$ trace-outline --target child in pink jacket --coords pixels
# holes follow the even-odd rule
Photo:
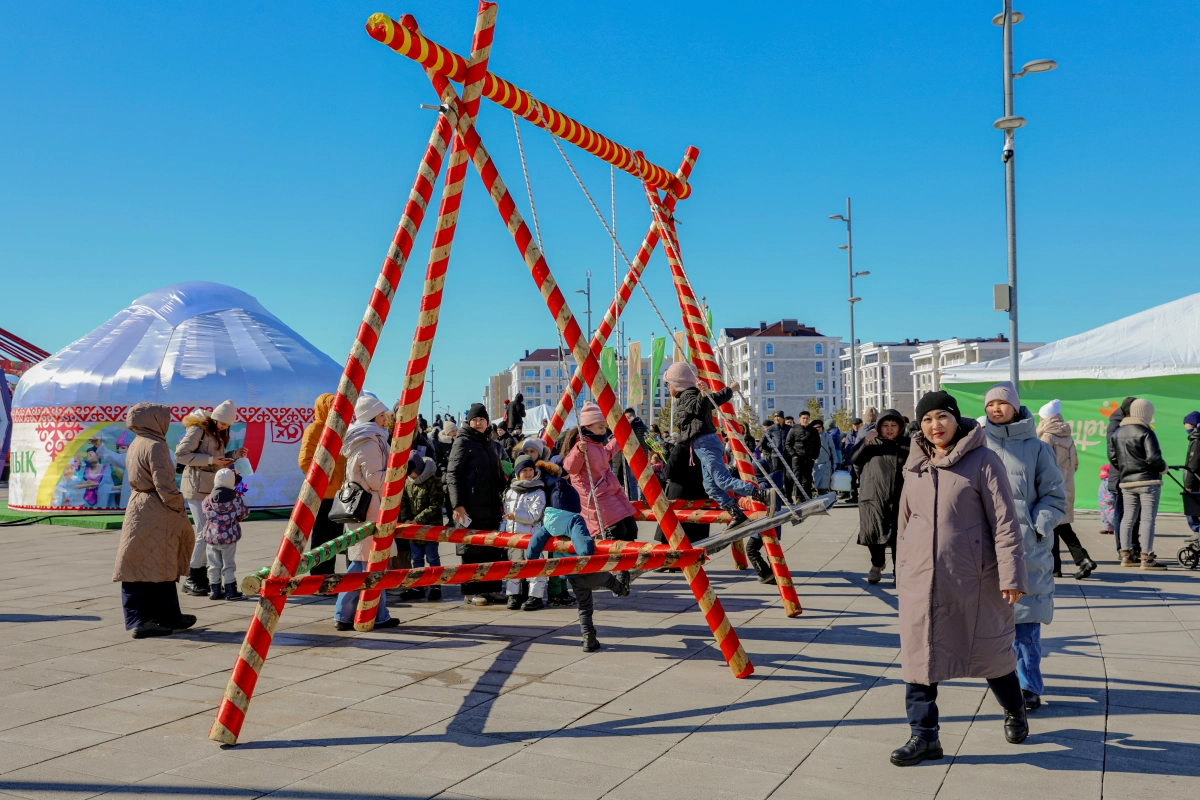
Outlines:
[[[593,538],[632,541],[637,539],[636,511],[626,496],[609,463],[621,447],[608,429],[604,416],[597,404],[590,401],[583,404],[579,417],[581,425],[577,442],[572,445],[564,460],[563,466],[580,498],[583,517]]]

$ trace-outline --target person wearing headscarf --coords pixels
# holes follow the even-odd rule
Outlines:
[[[1155,406],[1147,399],[1139,398],[1131,402],[1129,411],[1121,421],[1116,433],[1109,441],[1109,458],[1117,467],[1119,488],[1122,496],[1123,515],[1120,522],[1119,541],[1122,568],[1140,566],[1133,556],[1133,532],[1135,522],[1139,522],[1141,547],[1140,562],[1141,570],[1166,571],[1166,566],[1157,561],[1154,549],[1155,521],[1162,488],[1162,476],[1168,469],[1152,426]]]
[[[1016,669],[1017,659],[1013,644],[1016,622],[1013,606],[1028,588],[1018,513],[1002,459],[986,446],[984,432],[975,421],[961,416],[956,398],[944,391],[926,393],[917,404],[916,418],[921,421],[921,432],[914,435],[904,473],[897,534],[897,579],[902,677],[906,684],[906,705],[911,734],[910,741],[892,753],[891,762],[900,767],[942,758],[937,701],[938,683],[959,678],[984,678],[1005,712],[1004,734],[1007,741],[1018,745],[1028,736],[1027,714]]]
[[[867,579],[870,584],[877,584],[881,579],[886,560],[886,550],[891,549],[894,577],[896,565],[896,538],[901,496],[904,483],[904,468],[909,456],[910,445],[908,437],[902,436],[903,418],[895,409],[888,409],[879,417],[875,426],[864,434],[850,455],[851,463],[861,474],[859,485],[859,519],[858,544],[869,548],[871,564]]]
[[[1055,577],[1062,577],[1061,568],[1060,542],[1065,542],[1078,569],[1073,576],[1077,581],[1087,578],[1098,566],[1090,557],[1073,529],[1075,494],[1075,473],[1078,469],[1079,463],[1077,450],[1071,429],[1062,416],[1061,400],[1055,399],[1042,406],[1038,413],[1037,432],[1039,439],[1051,447],[1063,477],[1066,500],[1066,510],[1062,521],[1054,530],[1053,557],[1053,573]]]
[[[192,627],[196,622],[196,616],[181,613],[175,584],[181,576],[188,574],[195,533],[188,519],[183,495],[176,486],[174,464],[165,438],[172,418],[169,406],[151,403],[138,403],[127,410],[126,425],[136,436],[126,454],[126,477],[131,489],[130,501],[123,519],[112,580],[121,583],[122,604],[126,629],[132,631],[135,639],[164,636]]]
[[[1041,672],[1041,626],[1052,622],[1054,609],[1053,534],[1066,512],[1067,502],[1062,473],[1051,447],[1037,438],[1036,427],[1030,412],[1023,406],[1012,383],[1002,382],[990,388],[984,398],[986,418],[984,425],[987,447],[1000,456],[1006,470],[1016,505],[1023,538],[1024,562],[1027,575],[1027,589],[1016,605],[1016,646],[1019,676],[1027,710],[1033,711],[1040,707],[1044,684]]]

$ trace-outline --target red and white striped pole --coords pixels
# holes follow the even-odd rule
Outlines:
[[[600,369],[598,361],[585,345],[580,329],[530,232],[485,148],[464,105],[443,75],[435,74],[431,80],[443,102],[458,109],[457,129],[488,192],[507,227],[577,363],[582,365],[583,375],[623,450],[627,461],[636,474],[643,494],[654,507],[662,528],[673,549],[684,549],[690,546],[666,500],[663,491],[635,437]],[[702,568],[694,565],[684,567],[684,573],[720,648],[736,677],[746,677],[753,673],[753,668]],[[371,19],[378,24],[380,14]]]
[[[410,352],[392,441],[375,534],[368,556],[367,572],[386,570],[407,472],[407,463],[415,430],[429,360],[437,330],[445,278],[456,230],[462,192],[467,172],[468,157],[460,137],[455,135],[450,150],[444,188],[426,274],[417,326]],[[464,104],[472,115],[476,114],[480,103],[480,94],[491,48],[497,7],[493,4],[479,9],[464,91]],[[373,627],[383,592],[373,589],[360,593],[354,626],[357,631],[370,631]],[[416,30],[416,21],[409,14],[401,22],[407,29]]]
[[[673,278],[690,349],[700,378],[715,392],[725,388],[722,375],[709,342],[706,320],[686,278],[675,233],[659,201],[657,189],[644,183],[645,192],[655,218],[664,229],[664,249]],[[769,531],[760,534],[774,575],[786,615],[790,617],[800,616],[802,609],[782,549],[773,533]],[[721,406],[721,420],[727,434],[741,480],[754,481],[754,472],[740,426],[736,421],[736,413],[730,402]],[[757,511],[761,504],[754,504]]]
[[[406,205],[371,295],[365,314],[351,349],[311,466],[307,473],[270,572],[271,577],[284,578],[293,576],[308,543],[314,521],[331,475],[364,380],[439,173],[452,132],[451,123],[440,115],[427,145]],[[227,744],[236,744],[261,669],[266,658],[286,598],[264,598],[259,599],[208,738]]]

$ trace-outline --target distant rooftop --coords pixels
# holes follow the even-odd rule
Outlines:
[[[809,327],[795,319],[784,319],[771,324],[761,321],[757,327],[728,327],[723,329],[723,333],[730,339],[739,339],[752,336],[765,337],[810,336],[823,336],[817,329]]]
[[[524,357],[518,360],[524,362],[556,362],[560,360],[560,351],[558,347],[551,348],[539,348],[532,351],[526,350]],[[573,359],[570,350],[565,348],[561,352],[562,358],[573,364]]]

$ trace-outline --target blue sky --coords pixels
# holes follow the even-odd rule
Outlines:
[[[476,4],[462,0],[413,0],[400,9],[369,3],[0,3],[0,266],[4,327],[52,351],[80,337],[146,291],[184,279],[212,279],[244,289],[340,363],[352,339],[432,125],[432,92],[419,67],[368,38],[362,26],[372,11],[413,12],[430,38],[467,54]],[[999,2],[866,2],[769,4],[509,2],[500,7],[491,69],[574,117],[672,169],[688,144],[701,148],[692,196],[678,208],[684,257],[697,291],[710,297],[718,327],[789,317],[846,336],[844,228],[826,219],[854,197],[856,267],[873,273],[858,284],[857,333],[862,340],[992,335],[1006,329],[1006,316],[991,311],[991,286],[1006,277],[1001,136],[990,125],[1002,112],[1000,31],[989,23]],[[1050,341],[1189,293],[1199,264],[1200,66],[1195,3],[1025,1],[1015,35],[1015,61],[1056,58],[1059,70],[1017,81],[1016,111],[1030,121],[1016,139],[1023,338]],[[555,344],[554,324],[473,170],[468,179],[433,362],[439,398],[460,409],[480,396],[487,378],[530,348]],[[593,270],[594,310],[611,299],[612,246],[546,134],[523,127],[549,263],[564,289],[582,288],[585,269]],[[366,386],[389,399],[399,395],[428,250],[429,224],[418,242]],[[526,201],[509,113],[484,101],[480,131],[523,208]],[[634,178],[617,173],[617,224],[622,244],[632,256],[650,218]],[[605,208],[609,195],[608,166],[567,144],[568,154]],[[647,284],[672,325],[679,322],[661,252],[648,269]],[[639,294],[629,306],[628,337],[644,340],[663,328]],[[568,296],[582,322],[583,297]]]

